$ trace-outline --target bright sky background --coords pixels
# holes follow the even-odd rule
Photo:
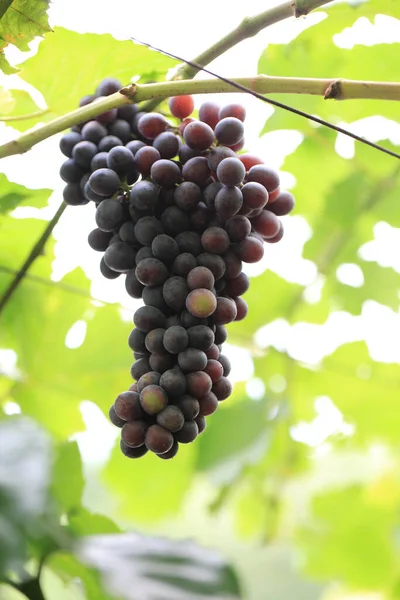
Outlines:
[[[95,0],[53,0],[50,10],[51,26],[61,26],[81,32],[110,33],[119,38],[134,36],[191,59],[233,28],[247,15],[253,15],[275,4],[266,0],[247,0],[246,4],[212,0],[186,1],[178,14],[169,2],[154,0],[142,9],[138,3],[127,0],[113,0],[112,4]],[[304,362],[315,364],[345,342],[366,339],[373,359],[400,362],[400,313],[367,300],[359,317],[342,312],[332,313],[324,326],[299,323],[291,326],[281,319],[269,324],[257,333],[255,340],[261,348],[273,346]],[[127,297],[122,276],[114,281],[104,280],[98,270],[99,255],[87,246],[87,234],[94,226],[94,205],[90,205],[68,209],[54,233],[57,240],[53,279],[58,280],[79,264],[92,280],[92,295],[101,300],[120,303],[124,307],[123,316],[131,320],[132,312],[141,302]],[[245,266],[249,275],[256,275],[269,268],[289,280],[306,285],[305,299],[310,302],[317,302],[324,281],[317,276],[315,265],[301,257],[303,245],[312,233],[302,216],[284,217],[285,237],[278,245],[267,245],[264,259],[258,265]],[[32,188],[49,187],[55,190],[48,209],[17,209],[16,216],[50,218],[60,202],[63,183],[59,180],[58,169],[64,158],[58,149],[59,135],[43,142],[23,156],[10,157],[1,161],[0,169],[12,180]],[[256,74],[259,56],[269,42],[284,43],[296,36],[301,30],[324,18],[324,12],[306,18],[282,22],[243,42],[213,63],[210,68],[226,76],[250,76]],[[291,153],[302,140],[301,133],[292,131],[273,132],[257,137],[272,109],[251,96],[229,94],[229,101],[236,97],[246,106],[248,113],[246,121],[246,146],[276,168],[280,168],[286,155]],[[360,19],[354,28],[335,37],[338,45],[350,47],[355,43],[369,43],[400,41],[400,22],[381,15],[373,26],[367,19]],[[378,260],[383,266],[390,266],[400,273],[400,232],[385,223],[378,223],[375,229],[375,238],[361,250],[364,260]],[[98,451],[95,441],[101,439],[105,451],[115,436],[115,432],[94,404],[85,402],[83,408],[89,431],[79,437],[82,450],[94,457]],[[346,429],[337,410],[328,398],[316,401],[317,415],[313,432],[307,431],[305,437],[311,445],[322,442],[333,431]],[[257,400],[264,391],[264,384],[258,380],[252,380],[253,368],[251,357],[245,350],[228,346],[226,352],[233,361],[232,381],[250,379],[247,392]],[[394,143],[400,144],[400,125],[381,118],[359,121],[353,128],[358,133],[375,140],[390,136]],[[342,265],[336,276],[346,285],[363,286],[363,271],[356,265]],[[65,340],[68,346],[75,347],[84,342],[85,322],[79,322]],[[352,141],[338,135],[336,150],[350,160],[355,149]],[[12,139],[16,132],[0,123],[0,141]],[[296,183],[292,174],[282,172],[282,184],[289,189]],[[11,47],[7,52],[9,59],[16,64],[21,61],[21,53]],[[285,382],[272,374],[269,387],[284,389]],[[9,80],[15,88],[21,84],[16,75]],[[228,98],[220,95],[218,99],[222,105]],[[95,61],[97,57],[87,56],[82,60]],[[197,107],[204,97],[197,97]],[[302,198],[296,198],[300,208]]]

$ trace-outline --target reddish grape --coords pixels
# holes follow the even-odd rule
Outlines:
[[[241,242],[235,246],[235,250],[239,258],[244,262],[248,263],[252,263],[259,262],[262,258],[264,254],[264,245],[257,238],[249,236]]]
[[[218,398],[213,392],[209,392],[208,394],[200,398],[199,399],[200,410],[199,415],[202,416],[208,416],[214,413],[218,408]]]
[[[193,372],[187,374],[186,378],[187,388],[187,393],[193,397],[198,399],[207,394],[211,391],[212,385],[211,379],[208,374],[203,371],[199,371]]]
[[[230,243],[228,235],[225,230],[219,227],[210,227],[204,231],[201,240],[205,252],[216,254],[224,254],[228,250]]]
[[[247,175],[247,181],[253,181],[259,183],[265,187],[268,192],[272,192],[279,187],[279,177],[278,172],[270,168],[265,165],[256,165],[251,167]]]
[[[212,316],[212,322],[217,325],[224,325],[234,321],[237,314],[237,310],[235,302],[231,298],[221,297],[217,297],[217,306]]]
[[[249,171],[253,166],[258,165],[264,164],[264,161],[260,158],[255,155],[249,153],[245,153],[240,155],[237,157],[241,160],[245,167],[246,171]]]
[[[205,368],[204,367],[204,372],[208,374],[212,380],[213,384],[220,379],[223,375],[223,367],[219,361],[215,359],[209,359]]]
[[[117,416],[125,421],[131,421],[143,418],[144,414],[143,410],[140,404],[139,398],[139,394],[134,391],[126,391],[128,392],[123,392],[117,396],[114,404],[114,408]]]
[[[232,383],[226,377],[222,377],[219,381],[214,384],[212,388],[212,391],[218,399],[220,401],[227,399],[231,395],[232,391]]]
[[[134,448],[139,447],[143,445],[145,440],[145,435],[148,428],[148,424],[145,421],[137,420],[126,423],[122,428],[121,433],[121,438],[127,446]]]
[[[145,440],[145,444],[148,449],[153,452],[157,454],[162,454],[169,451],[172,447],[174,443],[174,438],[171,432],[157,424],[154,424],[149,427],[146,433]]]
[[[144,146],[138,150],[135,154],[135,164],[138,171],[145,177],[150,176],[150,170],[153,164],[161,158],[160,153],[157,149],[151,146]]]
[[[220,120],[227,117],[234,117],[238,119],[243,122],[246,116],[246,111],[245,107],[237,103],[233,103],[226,105],[220,109],[219,114],[219,118]]]
[[[210,101],[206,101],[200,106],[199,113],[199,117],[200,121],[207,123],[212,129],[214,129],[219,120],[219,115],[220,107],[215,103]]]
[[[234,117],[226,117],[218,122],[215,128],[215,136],[220,144],[231,146],[238,143],[243,138],[244,134],[244,130],[243,123],[238,119]]]
[[[188,273],[187,278],[187,283],[190,290],[194,290],[199,288],[203,288],[211,290],[213,288],[215,281],[213,274],[208,268],[201,266],[197,266]]]
[[[243,197],[243,203],[248,207],[252,209],[256,209],[263,208],[268,202],[269,196],[266,188],[262,185],[256,182],[247,182],[241,189]]]
[[[286,215],[292,211],[295,205],[295,201],[294,197],[291,193],[286,191],[281,191],[275,201],[271,204],[268,208],[271,212],[278,216],[282,216]]]
[[[186,421],[183,426],[181,430],[175,433],[175,441],[182,443],[189,443],[194,441],[198,435],[198,427],[195,421],[191,420],[192,421]]]
[[[251,220],[254,230],[261,235],[265,239],[272,238],[276,236],[279,232],[280,226],[280,222],[278,218],[275,214],[268,210],[263,210],[261,214]]]
[[[194,98],[190,95],[182,95],[169,98],[168,103],[171,114],[179,119],[183,119],[189,116],[193,112],[194,108]]]
[[[281,222],[280,224],[280,228],[278,232],[274,237],[266,239],[267,243],[275,243],[279,242],[282,238],[284,234],[284,228]]]
[[[142,115],[139,119],[137,123],[137,127],[140,134],[147,139],[154,140],[158,135],[166,130],[168,126],[168,123],[164,116],[159,113],[147,113]]]
[[[214,133],[211,127],[205,123],[198,121],[193,121],[186,126],[183,133],[183,136],[186,144],[191,148],[202,151],[207,150],[212,144],[214,140]]]
[[[234,300],[237,310],[237,314],[235,318],[235,321],[239,321],[244,319],[247,315],[248,311],[248,307],[247,303],[244,299],[240,297],[235,297]]]

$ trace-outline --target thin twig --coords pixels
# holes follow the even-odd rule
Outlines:
[[[58,209],[54,216],[48,224],[37,242],[32,248],[27,258],[22,266],[2,295],[0,299],[0,315],[23,279],[25,275],[33,263],[43,252],[43,250],[47,241],[51,235],[54,228],[65,210],[67,205],[63,202]]]
[[[0,122],[5,122],[20,121],[38,117],[50,111],[47,107],[46,109],[42,109],[26,114],[21,115],[5,116],[0,116]]]

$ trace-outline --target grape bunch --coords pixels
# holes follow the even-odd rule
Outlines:
[[[134,314],[134,327],[127,341],[135,358],[130,372],[135,382],[117,397],[109,412],[111,422],[121,428],[121,450],[128,458],[138,458],[150,451],[163,459],[174,458],[181,444],[191,443],[206,428],[206,420],[233,391],[228,376],[231,369],[229,359],[220,352],[227,337],[226,324],[246,318],[248,306],[241,296],[249,289],[249,278],[242,269],[243,263],[255,263],[264,256],[264,242],[275,243],[283,237],[283,227],[278,217],[288,214],[294,206],[294,198],[289,192],[281,191],[278,174],[255,155],[243,153],[245,109],[239,103],[221,107],[212,102],[201,104],[198,118],[193,118],[194,102],[192,96],[178,96],[169,99],[170,120],[158,112],[143,113],[135,103],[107,111],[93,120],[75,126],[61,138],[60,147],[67,159],[60,168],[60,175],[65,182],[64,199],[67,204],[80,205],[94,201],[96,226],[87,237],[91,249],[103,253],[99,268],[104,277],[112,279],[124,274],[127,294],[145,303]],[[122,87],[119,81],[109,78],[100,83],[95,94],[81,99],[81,106],[118,91]]]

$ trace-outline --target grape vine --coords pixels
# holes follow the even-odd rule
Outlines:
[[[60,149],[66,157],[59,174],[66,184],[63,195],[66,205],[78,206],[93,202],[96,207],[95,219],[97,227],[89,233],[88,242],[92,249],[102,253],[99,269],[105,278],[114,279],[125,274],[125,287],[129,295],[145,303],[134,314],[134,327],[127,341],[134,357],[131,374],[135,382],[117,397],[109,412],[110,421],[121,429],[121,450],[128,458],[138,458],[150,451],[163,459],[174,458],[180,445],[192,442],[206,428],[206,420],[231,393],[232,386],[228,378],[231,368],[228,358],[222,354],[222,345],[227,338],[226,324],[246,318],[247,305],[241,296],[249,289],[249,279],[242,269],[243,263],[253,263],[263,259],[264,242],[275,243],[283,237],[283,227],[279,217],[288,214],[294,206],[294,196],[280,189],[279,175],[256,156],[243,151],[245,110],[240,104],[230,104],[221,108],[214,102],[203,102],[197,119],[193,116],[194,102],[190,94],[169,98],[170,119],[157,112],[140,112],[137,105],[131,104],[109,110],[88,121],[76,125],[60,139]],[[100,83],[94,95],[84,97],[79,104],[88,105],[119,90],[122,83],[110,78]]]

